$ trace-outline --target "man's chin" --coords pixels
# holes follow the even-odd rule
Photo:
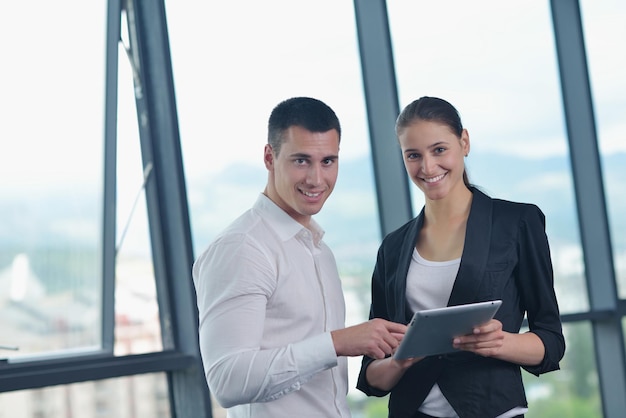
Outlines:
[[[315,203],[308,203],[303,206],[301,212],[303,215],[312,216],[317,214],[322,210],[324,202],[317,202]]]

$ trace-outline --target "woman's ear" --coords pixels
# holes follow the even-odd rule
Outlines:
[[[463,151],[464,156],[468,156],[470,149],[470,143],[469,134],[467,130],[468,129],[463,129],[460,140]]]

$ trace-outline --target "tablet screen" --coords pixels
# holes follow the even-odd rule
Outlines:
[[[472,333],[473,328],[487,322],[492,319],[501,304],[501,300],[490,301],[419,311],[415,313],[409,325],[406,333],[400,345],[394,355],[395,359],[402,359],[448,353],[458,351],[453,347],[452,342],[455,337]]]

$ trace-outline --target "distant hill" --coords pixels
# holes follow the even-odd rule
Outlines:
[[[511,156],[505,157],[475,152],[468,158],[468,170],[471,181],[493,197],[536,203],[546,213],[548,233],[552,243],[579,243],[575,202],[568,158],[527,159]],[[15,246],[34,246],[45,243],[56,242],[61,246],[67,238],[67,231],[72,231],[71,238],[91,246],[100,235],[98,218],[94,220],[100,213],[101,198],[99,190],[68,190],[67,193],[28,195],[14,205],[0,205],[0,217],[3,221],[0,230],[0,260],[5,249]],[[374,189],[372,165],[367,157],[341,161],[339,178],[335,191],[320,214],[315,217],[326,231],[326,240],[334,249],[338,257],[357,261],[361,258],[370,262],[381,238]],[[252,204],[265,185],[267,174],[263,166],[235,164],[212,176],[196,178],[187,177],[195,252],[200,251],[221,229]],[[604,157],[605,188],[610,199],[608,209],[612,230],[621,232],[612,236],[614,249],[626,253],[626,189],[623,185],[626,163],[626,153]],[[410,183],[411,193],[419,197],[419,190]],[[5,221],[16,219],[16,211],[26,215],[14,222]]]
[[[549,239],[555,243],[580,243],[570,163],[567,158],[530,159],[474,152],[468,159],[468,169],[470,180],[488,194],[495,197],[537,204],[546,214]],[[351,160],[341,160],[339,178],[335,190],[323,210],[316,218],[326,231],[326,240],[334,249],[338,258],[344,257],[353,259],[363,253],[363,259],[370,261],[381,238],[375,199],[372,164],[367,157]],[[200,184],[190,185],[189,189],[203,192],[203,198],[190,203],[192,213],[204,221],[194,225],[194,239],[198,251],[202,247],[237,214],[249,207],[265,185],[266,173],[264,168],[238,164],[230,167],[213,177],[200,180]],[[626,189],[622,184],[626,162],[626,153],[604,157],[605,190],[610,190],[609,217],[615,231],[626,231],[626,217],[620,214],[626,213]],[[622,233],[613,237],[614,248],[626,251],[626,234]],[[422,194],[411,182],[410,189],[412,194]],[[414,215],[422,208],[416,207]],[[213,215],[212,221],[205,220]]]

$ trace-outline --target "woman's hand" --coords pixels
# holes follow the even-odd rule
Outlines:
[[[405,370],[404,371],[409,368],[414,364],[423,359],[425,357],[420,357],[410,358],[398,360],[393,357],[390,357],[389,359],[395,369]]]
[[[488,322],[475,328],[474,333],[454,338],[453,342],[453,346],[458,349],[472,352],[485,357],[491,357],[521,365],[537,365],[541,363],[545,354],[545,348],[541,339],[535,334],[531,332],[520,334],[503,331],[501,322],[497,320],[493,319]]]
[[[472,352],[485,357],[493,357],[497,356],[503,346],[505,338],[505,333],[502,329],[502,323],[496,319],[492,319],[481,326],[475,327],[472,334],[456,337],[453,341],[453,346],[458,349]]]
[[[380,360],[375,360],[369,365],[366,371],[366,376],[368,383],[372,386],[382,390],[391,390],[410,367],[417,362],[423,359],[424,357],[411,358],[399,360],[397,360],[393,356]]]

